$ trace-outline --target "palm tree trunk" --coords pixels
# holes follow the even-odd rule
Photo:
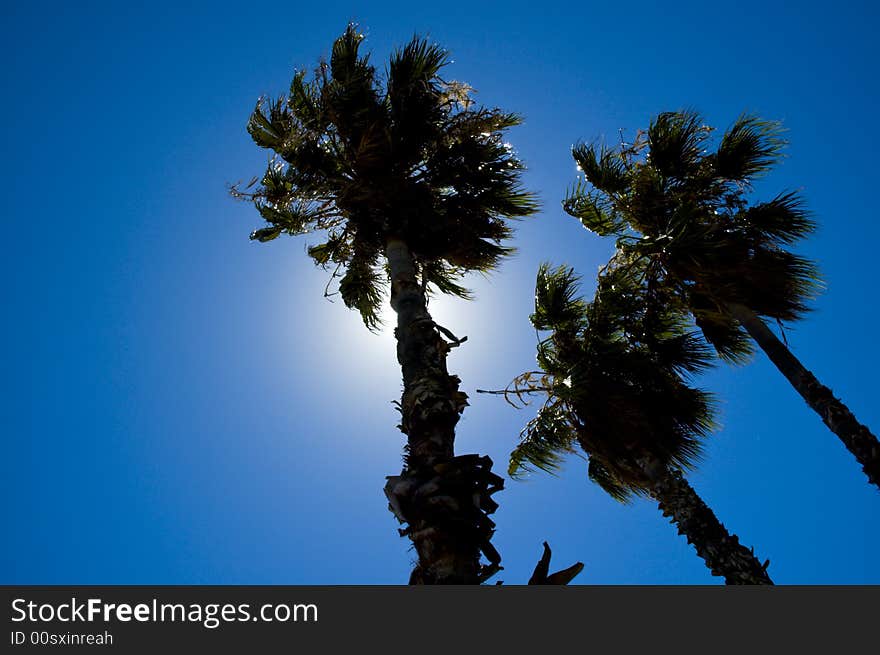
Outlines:
[[[699,556],[703,559],[713,575],[724,577],[727,584],[773,585],[772,581],[766,571],[769,561],[762,565],[752,550],[740,544],[737,535],[732,536],[678,470],[667,469],[651,479],[650,492],[665,517],[671,517],[672,521],[678,528],[678,532],[686,537],[688,543],[693,544]]]
[[[444,339],[428,312],[424,290],[419,283],[414,259],[407,245],[399,239],[388,239],[386,253],[391,278],[391,305],[397,315],[397,355],[403,374],[403,393],[399,408],[402,415],[401,429],[407,436],[405,466],[400,476],[389,477],[385,490],[392,511],[407,527],[400,533],[412,539],[419,560],[410,579],[410,584],[479,584],[499,569],[500,558],[489,542],[495,525],[487,516],[497,508],[490,495],[503,487],[503,479],[491,473],[491,458],[474,455],[454,456],[455,427],[467,403],[467,396],[459,390],[460,378],[447,372],[446,359],[452,344]],[[480,565],[481,552],[486,555],[489,565]]]
[[[880,487],[880,443],[875,435],[865,426],[858,421],[846,405],[834,396],[831,390],[816,379],[752,310],[742,305],[730,303],[727,308],[731,315],[740,323],[812,409],[818,414],[829,429],[836,434],[861,465],[870,482]]]

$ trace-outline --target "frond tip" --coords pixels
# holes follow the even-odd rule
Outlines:
[[[795,192],[781,193],[770,201],[756,204],[746,210],[742,216],[747,228],[753,230],[758,237],[762,237],[772,243],[780,245],[789,245],[807,236],[816,229],[816,223],[812,220],[802,197]]]
[[[659,114],[651,123],[647,131],[647,135],[652,165],[665,176],[681,179],[693,172],[702,155],[702,146],[711,129],[704,125],[702,118],[697,112],[689,111],[666,112]]]
[[[521,477],[526,472],[537,469],[552,473],[558,470],[566,454],[573,453],[576,435],[566,416],[559,408],[553,405],[544,405],[533,420],[528,423],[521,435],[521,441],[511,454],[507,473],[513,478]]]
[[[715,168],[719,177],[745,182],[767,171],[777,162],[786,143],[782,137],[783,129],[779,121],[767,121],[751,115],[743,115],[736,120],[723,136],[715,157]]]
[[[373,263],[368,260],[357,259],[351,263],[339,283],[339,291],[344,303],[348,308],[358,310],[366,327],[372,331],[378,331],[382,326],[380,315],[384,296],[382,288],[383,279]]]
[[[540,265],[536,280],[535,303],[535,312],[529,317],[533,327],[539,330],[548,330],[576,325],[583,320],[586,304],[577,296],[579,279],[572,268],[563,266],[552,268],[550,264],[545,262]]]
[[[619,479],[595,457],[590,457],[588,465],[588,476],[590,480],[596,484],[604,491],[615,500],[622,503],[628,503],[632,498],[634,493],[634,489]]]
[[[581,144],[575,145],[572,149],[572,155],[578,167],[584,174],[587,181],[597,189],[609,194],[614,194],[624,191],[628,185],[628,173],[625,160],[619,152],[602,144]]]

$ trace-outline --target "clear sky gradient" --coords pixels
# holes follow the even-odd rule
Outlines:
[[[414,558],[381,494],[385,476],[400,472],[403,435],[395,429],[400,382],[391,334],[370,335],[356,314],[321,298],[327,276],[304,255],[308,237],[255,244],[246,237],[261,221],[252,207],[228,198],[226,184],[258,174],[267,160],[244,129],[258,95],[282,93],[296,67],[312,67],[351,18],[360,21],[380,68],[391,48],[425,33],[452,51],[454,62],[444,74],[475,86],[479,102],[522,113],[527,121],[508,137],[529,167],[525,182],[543,199],[544,212],[518,226],[518,255],[489,279],[475,278],[476,302],[440,299],[431,304],[436,320],[469,341],[449,357],[472,401],[459,426],[457,450],[490,454],[500,474],[532,409],[515,411],[498,398],[475,395],[475,388],[499,387],[534,364],[535,335],[528,324],[538,262],[570,263],[583,274],[586,294],[612,247],[563,214],[559,201],[577,173],[568,151],[573,142],[637,130],[659,111],[694,107],[721,128],[746,109],[785,122],[791,143],[786,161],[756,189],[756,198],[801,188],[822,228],[800,251],[819,259],[828,286],[813,315],[787,333],[793,351],[869,425],[880,430],[878,402],[877,203],[878,11],[875,3],[759,3],[580,2],[428,3],[5,3],[0,13],[2,57],[3,209],[2,434],[0,583],[274,583],[279,584],[404,583]],[[880,497],[842,446],[761,355],[747,367],[717,369],[702,382],[721,396],[723,428],[708,442],[706,461],[690,480],[728,528],[770,562],[777,583],[880,583]],[[538,474],[499,493],[496,539],[507,583],[525,583],[547,539],[559,567],[582,560],[582,584],[720,584],[648,500],[620,506],[587,480],[585,462],[573,457],[558,477]]]

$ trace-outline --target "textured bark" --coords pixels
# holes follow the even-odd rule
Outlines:
[[[428,312],[424,290],[419,283],[414,260],[406,244],[400,240],[390,239],[385,250],[391,276],[391,304],[397,315],[397,355],[402,371],[404,387],[400,407],[402,418],[400,428],[407,436],[405,467],[400,476],[389,477],[385,490],[392,511],[407,527],[400,533],[411,538],[418,556],[418,563],[411,576],[410,584],[479,584],[499,569],[500,558],[489,542],[494,530],[494,523],[487,516],[497,508],[490,495],[503,487],[503,480],[491,473],[491,459],[475,455],[454,456],[455,427],[467,403],[467,396],[459,390],[460,378],[448,373],[446,364],[447,354],[457,343],[446,341]],[[486,555],[489,565],[480,564],[481,552]]]
[[[740,544],[737,535],[731,535],[678,470],[666,470],[651,481],[650,492],[665,517],[670,517],[678,530],[696,550],[714,576],[724,576],[726,584],[773,585],[766,570],[769,561],[761,564],[752,550]]]
[[[870,482],[880,487],[880,443],[875,435],[865,426],[858,421],[846,405],[833,395],[832,391],[817,380],[751,309],[737,304],[728,304],[728,311],[745,329],[811,408],[818,414],[829,429],[836,434],[861,465]]]

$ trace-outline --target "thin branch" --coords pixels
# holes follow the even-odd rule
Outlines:
[[[333,303],[332,296],[339,295],[338,291],[331,292],[330,294],[329,289],[334,279],[341,276],[338,274],[340,269],[343,265],[343,263],[339,262],[330,277],[325,287],[323,296],[330,302]]]
[[[476,389],[477,393],[482,393],[492,395],[502,395],[507,403],[516,409],[520,409],[530,404],[531,400],[527,397],[533,394],[544,393],[553,396],[554,390],[551,376],[541,371],[530,371],[517,376],[504,390],[488,390]],[[510,398],[515,397],[519,404]],[[534,381],[537,375],[538,381]]]

